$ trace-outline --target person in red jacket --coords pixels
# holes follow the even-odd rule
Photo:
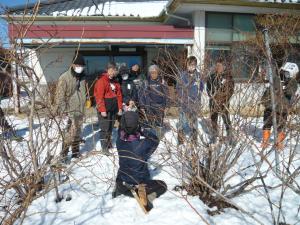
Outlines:
[[[122,97],[120,84],[116,81],[117,69],[116,64],[110,61],[107,65],[106,72],[102,74],[96,83],[94,89],[94,93],[98,115],[100,129],[100,139],[102,150],[104,154],[109,154],[109,150],[112,146],[111,141],[112,130],[117,116],[122,114]]]

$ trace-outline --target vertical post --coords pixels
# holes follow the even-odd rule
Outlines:
[[[13,62],[12,68],[13,66],[12,73],[12,77],[13,89],[13,93],[14,109],[15,113],[18,114],[20,113],[20,94],[19,87],[17,83],[18,78],[19,76],[18,72],[18,68],[16,64],[16,62]]]
[[[270,87],[270,91],[272,107],[272,115],[273,129],[274,139],[275,145],[277,142],[277,127],[276,108],[275,95],[274,80],[274,76],[275,74],[273,70],[272,61],[272,54],[270,48],[269,40],[268,29],[264,29],[263,31],[265,47],[266,49],[267,55],[268,61],[267,59],[268,65],[267,63],[268,68],[267,68],[269,80]],[[279,162],[279,158],[277,150],[275,150],[275,158],[276,168],[276,172],[278,175],[280,171]],[[274,150],[274,146],[273,144],[273,148]]]
[[[205,11],[196,11],[193,16],[194,30],[194,43],[192,51],[193,55],[197,58],[200,66],[202,67],[204,63],[205,49]]]

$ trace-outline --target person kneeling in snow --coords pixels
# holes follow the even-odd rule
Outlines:
[[[132,190],[133,188],[138,195],[139,198],[146,200],[147,204],[151,207],[153,200],[166,192],[167,186],[165,182],[158,180],[151,180],[147,162],[153,152],[157,149],[159,142],[158,137],[152,133],[146,130],[142,133],[139,124],[139,116],[137,112],[131,111],[126,111],[121,118],[121,124],[117,141],[117,147],[119,158],[119,168],[116,181],[116,188],[113,194],[113,197],[123,194],[127,196],[133,197]],[[144,196],[140,196],[140,193],[144,193]],[[143,134],[144,138],[141,137]]]

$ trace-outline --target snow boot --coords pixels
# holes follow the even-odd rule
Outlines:
[[[284,143],[283,142],[285,138],[285,133],[281,131],[281,132],[278,133],[276,145],[276,150],[281,151],[282,151],[284,147]]]
[[[137,194],[140,202],[139,202],[141,207],[144,208],[144,212],[147,213],[153,208],[153,206],[152,202],[149,201],[146,190],[146,185],[144,184],[139,184],[137,190]],[[153,200],[154,200],[153,198],[154,196],[150,196],[152,199]],[[155,198],[156,196],[155,194]]]
[[[269,130],[263,130],[263,139],[261,144],[261,148],[265,149],[266,148],[267,148],[269,144],[269,140],[271,135],[271,131]]]

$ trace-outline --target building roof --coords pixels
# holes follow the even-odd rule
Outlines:
[[[107,0],[43,0],[39,6],[37,16],[52,17],[91,17],[110,17],[129,18],[127,17],[136,18],[157,18],[164,14],[166,6],[170,12],[175,13],[178,6],[182,4],[211,5],[211,6],[215,5],[226,6],[230,5],[248,7],[259,7],[285,9],[300,9],[300,0],[115,0],[111,1]],[[28,5],[21,5],[21,6],[8,9],[9,13],[14,16],[32,15],[35,8],[35,4],[30,4]]]
[[[167,0],[115,0],[113,1],[101,0],[52,0],[52,1],[48,0],[41,3],[39,7],[38,14],[40,16],[55,16],[53,17],[62,16],[108,16],[117,17],[115,16],[124,17],[158,17],[161,13],[168,2]],[[34,4],[25,6],[21,6],[9,9],[9,12],[14,15],[29,15],[33,13],[34,9]]]

